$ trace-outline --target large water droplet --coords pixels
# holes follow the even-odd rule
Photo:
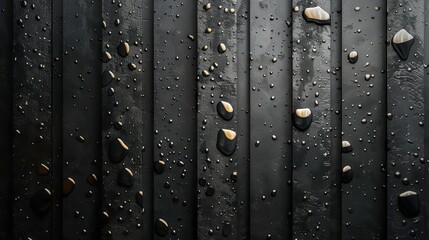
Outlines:
[[[308,8],[304,9],[303,14],[304,17],[306,21],[311,22],[313,22],[320,25],[326,25],[330,24],[330,17],[329,13],[322,9],[322,8],[318,6],[316,7]]]
[[[232,119],[234,115],[234,113],[232,105],[230,103],[223,101],[222,101],[217,104],[217,111],[220,116],[226,120],[228,120],[228,121]]]
[[[305,130],[309,128],[312,122],[313,116],[313,115],[310,109],[308,108],[301,108],[303,109],[298,109],[294,112],[293,117],[293,122],[295,127],[300,130]]]
[[[117,183],[121,186],[126,187],[132,187],[134,184],[134,177],[132,171],[128,168],[122,168],[118,173],[117,179]]]
[[[348,141],[342,141],[342,152],[344,153],[348,153],[353,151],[353,148],[350,142]]]
[[[353,172],[351,167],[349,166],[345,166],[342,170],[342,182],[345,183],[350,183],[352,181],[353,177]]]
[[[234,131],[226,129],[222,129],[218,131],[217,146],[218,150],[227,156],[231,156],[234,152],[236,148],[237,141],[236,134]]]
[[[121,57],[125,57],[128,56],[129,52],[130,52],[130,48],[128,43],[126,42],[121,42],[117,48],[118,53]]]
[[[67,196],[70,195],[70,194],[74,189],[76,183],[75,183],[74,179],[69,177],[69,178],[64,179],[63,182],[63,196]]]
[[[348,58],[349,62],[353,64],[357,62],[358,60],[358,52],[356,51],[352,51],[348,54]]]
[[[223,53],[226,52],[227,49],[225,44],[224,43],[220,43],[222,44],[219,44],[218,49],[219,53]]]
[[[118,163],[122,161],[124,157],[128,154],[129,149],[127,145],[119,138],[118,138],[114,140],[109,144],[108,153],[109,160],[113,163]]]
[[[402,60],[406,60],[409,56],[410,50],[414,42],[414,37],[404,29],[402,29],[396,33],[393,38],[392,41],[393,48],[394,48],[398,55]]]
[[[160,218],[161,219],[156,220],[154,228],[157,235],[162,237],[167,235],[168,233],[168,224],[165,220]]]
[[[52,199],[51,193],[48,189],[44,188],[35,193],[30,199],[29,204],[33,211],[37,213],[38,214],[44,214],[48,212],[50,208],[51,204],[51,197]]]
[[[154,171],[158,174],[162,174],[164,172],[165,168],[165,162],[161,160],[157,160],[159,161],[155,161],[154,164]]]
[[[398,207],[405,217],[410,218],[417,217],[420,213],[420,202],[419,197],[417,193],[412,191],[407,191],[405,192],[400,194],[398,198]]]

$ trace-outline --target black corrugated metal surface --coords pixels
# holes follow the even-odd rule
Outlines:
[[[384,239],[427,239],[429,218],[427,153],[428,131],[424,131],[425,101],[428,97],[429,23],[429,4],[422,0],[400,1],[389,0],[273,1],[266,0],[162,1],[137,0],[69,1],[28,0],[0,2],[0,109],[2,116],[0,123],[0,239],[185,239],[317,239],[321,240]]]

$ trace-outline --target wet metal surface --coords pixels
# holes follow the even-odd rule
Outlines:
[[[143,127],[142,120],[142,54],[143,50],[142,33],[142,18],[142,1],[137,0],[122,2],[104,0],[102,4],[103,29],[102,34],[102,52],[108,52],[113,56],[110,61],[103,63],[102,71],[112,71],[115,77],[108,85],[102,88],[102,182],[103,186],[102,209],[104,216],[104,226],[102,232],[103,239],[116,239],[125,237],[133,239],[142,238],[142,222],[143,208],[138,202],[136,197],[142,189],[142,131]],[[122,173],[126,167],[130,173],[129,180],[133,182],[124,185]],[[121,49],[124,44],[127,45],[126,49]]]
[[[332,226],[336,225],[335,218],[331,218],[332,206],[331,199],[336,196],[331,193],[331,180],[331,175],[333,170],[331,162],[331,101],[330,97],[331,89],[331,54],[330,50],[331,44],[331,25],[327,23],[325,16],[322,22],[305,20],[302,15],[306,8],[315,7],[319,4],[318,11],[331,12],[331,3],[327,2],[293,1],[292,39],[293,43],[292,64],[292,112],[299,117],[307,117],[311,124],[307,129],[295,123],[293,129],[292,153],[293,169],[293,190],[292,194],[293,200],[292,218],[293,222],[293,237],[299,239],[334,239],[338,237],[332,234]],[[301,111],[296,110],[308,108],[312,115],[299,116]]]
[[[168,225],[168,229],[166,239],[196,239],[196,221],[197,205],[196,200],[197,158],[196,154],[197,134],[196,78],[197,66],[197,42],[195,38],[197,33],[196,14],[196,3],[188,2],[180,4],[175,1],[161,1],[155,2],[154,27],[155,31],[154,42],[154,67],[155,71],[154,92],[154,150],[153,161],[165,161],[165,170],[161,173],[154,173],[154,220],[163,219]],[[155,238],[161,238],[158,234]]]
[[[428,207],[423,196],[427,195],[425,181],[427,172],[424,143],[424,89],[424,59],[425,35],[424,26],[424,1],[387,1],[387,8],[388,12],[387,19],[387,38],[388,42],[387,51],[387,111],[388,115],[387,128],[387,143],[388,151],[387,168],[388,172],[387,195],[388,207],[387,214],[388,230],[388,239],[425,239],[428,235],[424,220],[423,209]],[[408,58],[404,59],[398,53],[394,47],[395,41],[394,37],[398,32],[402,32],[413,38],[411,47]],[[420,206],[413,203],[414,210],[418,211],[417,216],[410,216],[410,209],[404,210],[401,206],[400,195],[408,191],[416,192],[415,198],[420,202]]]
[[[36,167],[42,163],[52,168],[51,148],[52,140],[52,120],[51,83],[51,20],[52,14],[50,10],[52,2],[45,0],[34,1],[32,6],[14,2],[14,45],[13,49],[15,58],[13,70],[14,74],[13,113],[13,127],[14,131],[13,144],[13,171],[14,175],[13,182],[13,215],[14,229],[13,236],[17,239],[26,239],[30,237],[40,239],[51,239],[52,177],[51,172],[44,176],[37,175]],[[27,20],[27,14],[33,17]]]
[[[291,140],[292,136],[291,111],[291,70],[292,62],[290,57],[291,53],[291,4],[285,1],[252,1],[250,11],[251,25],[250,29],[251,67],[250,98],[251,102],[250,113],[250,201],[250,239],[280,239],[291,234],[291,201],[290,197],[292,192],[291,183],[292,164],[291,157]],[[267,215],[268,219],[257,217]]]
[[[198,239],[205,239],[221,238],[226,239],[237,239],[237,206],[236,183],[230,176],[236,171],[237,159],[235,151],[231,152],[231,156],[226,156],[216,147],[218,132],[222,129],[237,130],[236,116],[228,122],[217,115],[216,104],[222,100],[228,101],[234,109],[238,109],[237,102],[237,35],[237,15],[235,2],[224,2],[219,0],[210,3],[198,1],[197,11],[198,27],[198,116],[198,179],[199,183],[198,190]],[[227,51],[220,54],[217,47],[221,44],[225,44]],[[206,31],[210,27],[213,31]],[[229,144],[234,144],[232,140]],[[233,146],[228,144],[228,148]]]
[[[62,174],[64,179],[70,178],[75,181],[74,189],[68,196],[63,198],[62,206],[64,227],[62,235],[64,239],[96,239],[101,237],[99,220],[101,209],[101,193],[100,189],[102,180],[101,169],[101,95],[101,71],[102,63],[100,59],[101,43],[101,24],[100,19],[102,2],[92,3],[85,1],[65,1],[63,7],[64,16],[63,21],[71,24],[64,25],[63,34],[63,63],[66,67],[62,68],[63,84],[63,117],[62,131],[63,135],[62,162]]]
[[[56,240],[61,239],[241,239],[348,240],[427,239],[429,225],[427,148],[429,131],[424,131],[424,114],[429,115],[429,108],[423,105],[429,97],[429,40],[429,3],[423,0],[295,1],[263,0],[165,1],[133,0],[74,1],[20,0],[0,3],[0,143],[0,239]]]
[[[359,236],[365,236],[369,239],[386,239],[386,145],[386,34],[386,3],[382,1],[362,1],[358,4],[354,1],[343,1],[342,12],[342,127],[343,134],[342,140],[350,143],[353,150],[342,154],[342,167],[349,166],[353,169],[353,180],[349,183],[342,183],[342,239],[348,240],[357,238]],[[348,58],[349,52],[354,50],[358,52],[359,58],[356,63],[349,63]]]

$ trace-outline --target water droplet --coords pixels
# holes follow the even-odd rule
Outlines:
[[[118,163],[122,161],[124,157],[128,154],[129,149],[127,145],[119,138],[118,138],[114,140],[109,144],[108,153],[109,160],[113,163]]]
[[[49,171],[49,166],[48,168],[45,164],[41,163],[38,167],[37,169],[37,173],[41,176],[45,176],[48,175]]]
[[[218,131],[217,144],[217,148],[218,148],[220,152],[227,156],[231,156],[234,152],[236,148],[237,140],[236,136],[236,132],[231,130],[226,129],[222,129]]]
[[[111,71],[107,71],[107,70],[103,72],[102,81],[102,86],[105,87],[109,85],[115,78],[115,76],[113,72]]]
[[[71,194],[71,193],[74,189],[76,183],[75,183],[74,179],[73,179],[69,177],[69,178],[64,179],[63,182],[63,196],[65,196],[65,197]]]
[[[223,226],[222,233],[224,237],[226,237],[230,235],[232,231],[232,228],[230,223],[227,222],[223,224]]]
[[[344,153],[348,153],[353,151],[353,148],[349,141],[342,141],[342,152]]]
[[[342,182],[345,183],[350,183],[352,181],[353,177],[353,172],[351,167],[349,166],[345,166],[342,170]]]
[[[213,196],[215,192],[215,188],[212,186],[208,186],[205,193],[207,197],[208,196]]]
[[[410,50],[414,42],[414,37],[404,29],[402,29],[396,33],[392,39],[393,47],[397,53],[400,58],[405,61],[408,57],[410,52]]]
[[[293,117],[293,122],[295,127],[300,130],[305,130],[309,128],[312,122],[313,116],[313,115],[310,109],[308,108],[301,108],[303,109],[298,109],[294,112]]]
[[[234,115],[234,113],[232,105],[230,103],[223,101],[222,101],[217,104],[217,111],[220,116],[226,120],[228,120],[228,121],[232,119]]]
[[[37,213],[38,214],[44,214],[48,212],[50,208],[51,204],[51,200],[52,196],[50,191],[46,188],[44,188],[35,193],[30,199],[29,204],[33,211]]]
[[[94,174],[90,174],[89,176],[88,174],[87,181],[89,184],[94,186],[97,182],[98,180],[96,175]]]
[[[144,194],[143,191],[139,191],[135,194],[137,195],[135,196],[137,204],[141,207],[143,207],[143,198]]]
[[[358,60],[358,52],[356,51],[352,51],[348,54],[348,58],[349,62],[353,64],[357,62]]]
[[[226,52],[227,49],[225,44],[224,43],[220,43],[222,44],[219,44],[218,49],[219,53],[223,53]]]
[[[137,69],[137,65],[134,63],[129,63],[128,66],[129,70],[133,71],[133,70]]]
[[[408,218],[412,218],[417,217],[420,213],[420,202],[419,197],[417,193],[412,191],[407,191],[405,192],[400,194],[398,198],[398,207],[404,216]]]
[[[157,161],[154,164],[154,171],[159,174],[162,174],[164,172],[165,168],[165,162],[161,160]]]
[[[132,187],[134,184],[134,177],[132,171],[128,168],[122,168],[118,173],[117,179],[117,183],[121,186],[126,187]]]
[[[203,8],[204,8],[205,11],[207,11],[211,9],[211,3],[206,3],[208,4],[205,4]]]
[[[156,220],[154,228],[157,235],[162,237],[167,235],[168,233],[168,224],[165,220],[160,218],[161,219]]]
[[[102,55],[102,62],[105,63],[109,62],[112,58],[111,54],[108,52],[104,52]]]
[[[208,77],[209,76],[209,72],[207,70],[203,70],[203,72],[202,73],[204,77]]]
[[[238,177],[238,173],[239,172],[235,171],[231,174],[231,180],[235,182],[237,182]]]
[[[129,52],[130,52],[130,48],[128,43],[126,42],[122,42],[118,45],[117,49],[118,53],[121,57],[124,57],[128,56]]]
[[[324,10],[318,6],[316,7],[308,8],[304,9],[303,14],[304,17],[306,21],[311,22],[313,22],[320,25],[326,25],[330,24],[330,17],[329,13]]]

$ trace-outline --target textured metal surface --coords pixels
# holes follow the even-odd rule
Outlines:
[[[293,71],[292,75],[293,95],[292,111],[302,108],[309,108],[314,116],[310,127],[303,131],[293,127],[293,149],[292,153],[293,165],[293,238],[300,239],[335,239],[331,229],[335,222],[331,217],[332,207],[331,200],[334,196],[331,192],[331,174],[333,170],[331,162],[331,101],[330,97],[331,87],[331,54],[330,50],[331,44],[331,25],[319,25],[305,20],[303,11],[307,8],[319,6],[327,12],[331,13],[331,3],[324,1],[314,2],[302,0],[293,2],[294,11],[292,24],[293,28]]]
[[[142,65],[142,78],[143,82],[142,87],[142,94],[143,98],[142,103],[142,115],[143,128],[142,132],[143,136],[142,167],[143,201],[143,209],[144,213],[142,218],[143,226],[143,239],[153,239],[153,155],[154,149],[153,138],[154,128],[153,117],[154,113],[153,104],[154,77],[153,62],[154,57],[153,52],[154,32],[153,19],[154,1],[150,0],[143,0],[143,23],[142,21],[143,27],[142,38],[143,42],[142,47],[143,50],[142,55],[143,64]]]
[[[52,87],[52,144],[51,148],[52,164],[51,170],[52,172],[52,225],[52,239],[57,239],[62,238],[63,228],[63,223],[62,219],[63,213],[63,194],[62,190],[63,186],[63,123],[63,42],[63,1],[52,1],[52,30],[51,34],[52,38],[51,44],[51,63],[52,71],[51,75]]]
[[[50,195],[52,194],[51,175],[50,171],[44,176],[38,175],[37,168],[41,164],[51,167],[52,161],[51,157],[52,131],[51,72],[51,0],[38,0],[33,2],[31,6],[18,1],[14,2],[14,60],[13,125],[14,132],[13,143],[14,162],[13,167],[14,176],[13,181],[13,215],[14,229],[13,238],[18,239],[51,239],[51,221],[52,201]]]
[[[342,7],[342,51],[342,121],[343,141],[349,141],[354,151],[342,154],[342,167],[349,165],[353,172],[353,178],[351,182],[342,184],[342,240],[358,239],[363,236],[367,239],[386,239],[386,149],[386,72],[386,1],[357,1],[345,0]],[[353,64],[348,61],[348,54],[353,51],[358,51],[358,61]],[[366,74],[370,74],[370,80],[365,80]]]
[[[141,173],[142,163],[142,86],[143,82],[142,75],[142,12],[142,1],[137,0],[120,2],[105,0],[102,4],[102,16],[105,27],[102,32],[102,52],[109,52],[112,59],[102,65],[103,72],[110,71],[114,74],[114,78],[109,82],[103,82],[102,95],[102,165],[103,182],[102,211],[107,213],[108,217],[102,231],[102,239],[118,239],[126,237],[132,239],[142,238],[142,217],[143,209],[138,203],[137,196],[142,189],[142,177]]]
[[[429,40],[429,2],[422,0],[369,0],[291,1],[267,0],[161,1],[139,0],[67,1],[66,0],[0,1],[0,131],[0,239],[187,239],[297,239],[344,240],[427,239],[429,226],[429,200],[428,153],[429,131],[424,131],[424,115],[429,115],[429,108],[423,105],[429,97]],[[391,38],[403,27],[415,38],[409,57],[399,56]],[[293,110],[309,107],[314,117],[308,130],[299,130]],[[401,207],[398,196],[407,191],[417,192],[420,204]],[[317,7],[312,14],[304,16],[304,9],[319,6],[330,15],[330,21],[321,19]],[[236,144],[223,135],[221,129],[236,131]],[[419,210],[416,217],[406,217],[412,206]],[[358,55],[356,63],[352,63],[349,55],[354,50]],[[343,140],[351,143],[350,153],[341,145]],[[352,170],[342,173],[346,165]],[[110,80],[106,71],[112,71]]]
[[[197,134],[197,128],[196,117],[197,113],[196,98],[197,42],[195,38],[197,33],[196,14],[197,3],[191,1],[180,4],[173,0],[167,1],[156,1],[154,5],[154,70],[154,132],[154,161],[165,161],[165,168],[163,172],[155,173],[154,180],[154,222],[161,218],[168,223],[169,233],[165,238],[184,239],[196,239],[196,221],[197,207],[196,198],[197,158],[196,154]],[[163,238],[156,232],[156,239]]]
[[[12,239],[12,232],[9,230],[12,229],[12,212],[10,207],[12,204],[12,148],[12,90],[13,78],[12,69],[13,25],[12,21],[13,17],[13,10],[12,1],[0,1],[0,8],[0,35],[2,36],[0,39],[0,111],[3,115],[0,119],[0,132],[2,133],[0,137],[0,151],[2,155],[0,162],[0,239]]]
[[[198,145],[198,178],[200,183],[198,187],[198,239],[237,239],[237,233],[237,207],[236,184],[231,177],[236,170],[237,156],[233,153],[231,157],[223,155],[216,146],[218,133],[222,128],[237,131],[236,114],[238,108],[237,103],[237,67],[236,58],[237,48],[236,23],[237,15],[234,1],[225,2],[220,0],[216,0],[207,5],[206,1],[198,1],[197,11],[198,29]],[[219,101],[228,101],[232,106],[236,115],[229,122],[217,115],[216,108]],[[219,50],[220,44],[225,44],[227,50],[221,54]],[[215,64],[219,64],[211,72],[209,67]],[[203,71],[207,71],[209,76],[204,76]],[[206,30],[211,27],[212,33]]]
[[[102,63],[100,59],[101,53],[101,2],[90,2],[82,0],[78,1],[65,1],[63,7],[64,11],[63,48],[63,86],[62,90],[63,104],[63,130],[63,142],[62,159],[64,179],[71,178],[76,182],[73,192],[63,198],[63,239],[99,239],[101,235],[100,227],[101,205],[101,146],[101,69]]]
[[[341,204],[341,168],[341,160],[341,130],[342,132],[341,123],[342,119],[341,108],[342,90],[341,92],[342,82],[342,20],[342,0],[331,0],[331,39],[330,37],[331,45],[331,58],[330,67],[331,71],[330,84],[330,105],[331,145],[330,155],[331,157],[331,169],[330,173],[331,193],[330,205],[332,206],[330,214],[331,223],[330,228],[332,240],[341,239],[341,221],[342,217]]]
[[[425,69],[424,74],[424,101],[427,102],[429,101],[429,84],[427,83],[429,80],[429,24],[425,24],[424,27],[424,40],[425,38],[424,45],[424,65]],[[429,229],[429,207],[425,206],[423,209],[424,219],[424,223],[425,229]],[[424,7],[424,19],[425,23],[429,22],[429,2],[425,0]],[[425,146],[429,143],[429,131],[425,131],[424,138],[424,142]],[[424,191],[423,195],[426,202],[429,201],[429,191]],[[427,156],[429,156],[429,147],[425,147],[424,152],[424,154],[426,157],[425,161],[427,161]],[[429,178],[425,176],[424,181],[424,185],[429,187]],[[424,112],[426,116],[429,116],[429,107],[425,107]],[[429,167],[426,163],[426,171],[429,171]],[[425,121],[425,124],[428,125],[428,121]]]
[[[249,60],[250,42],[249,36],[250,30],[250,0],[239,0],[236,5],[237,17],[237,105],[239,106],[237,110],[237,120],[240,124],[237,125],[237,133],[239,137],[237,145],[237,155],[239,156],[237,159],[237,200],[238,204],[237,209],[237,216],[238,220],[237,225],[237,239],[249,239],[250,228],[249,224],[250,220],[249,204],[250,170],[250,166],[249,162],[250,158],[250,147],[249,143],[250,139],[250,91],[249,87],[250,75],[250,58]]]
[[[387,208],[388,239],[425,239],[429,236],[425,227],[425,220],[424,209],[427,208],[425,196],[426,192],[425,181],[427,174],[427,168],[424,153],[424,99],[424,59],[425,35],[424,28],[424,1],[417,0],[409,1],[397,1],[387,0],[387,40],[389,44],[387,48],[387,108],[388,116],[387,127],[387,144],[388,148],[387,163],[388,177],[387,192],[388,210]],[[422,209],[418,217],[408,218],[401,213],[398,202],[399,195],[407,191],[412,191],[418,194]],[[415,38],[408,59],[402,60],[394,49],[392,38],[400,29],[405,29]]]
[[[251,1],[250,16],[251,20],[250,29],[251,63],[250,82],[250,160],[250,239],[284,239],[291,236],[291,194],[292,160],[291,155],[292,151],[290,142],[292,137],[291,111],[292,87],[291,83],[292,61],[290,57],[292,53],[291,48],[291,3],[287,1]],[[264,215],[268,218],[258,217]]]

